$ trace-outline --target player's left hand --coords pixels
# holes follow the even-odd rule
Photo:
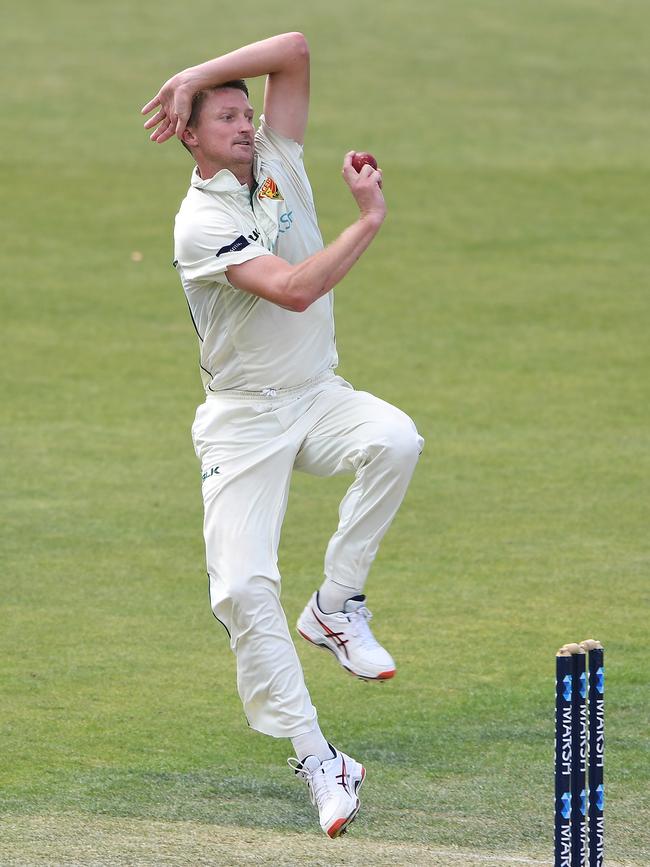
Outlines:
[[[158,108],[157,112],[144,123],[145,130],[156,127],[150,136],[151,140],[158,143],[163,143],[175,135],[180,139],[191,113],[192,99],[194,91],[180,73],[169,79],[162,87],[156,96],[141,109],[141,113],[145,115]]]

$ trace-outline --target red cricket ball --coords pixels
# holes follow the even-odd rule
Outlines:
[[[364,165],[369,164],[373,169],[377,169],[378,165],[376,160],[372,154],[365,152],[358,152],[353,155],[351,163],[354,169],[359,173]]]

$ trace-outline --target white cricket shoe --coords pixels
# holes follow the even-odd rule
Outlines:
[[[335,754],[332,759],[321,762],[317,756],[309,756],[302,762],[292,757],[288,759],[288,763],[298,777],[306,782],[309,790],[311,801],[318,809],[321,828],[331,838],[336,838],[345,832],[359,811],[360,803],[357,793],[365,778],[365,768],[353,759],[332,747]]]
[[[343,611],[329,614],[323,613],[318,604],[318,592],[315,592],[299,618],[297,624],[297,630],[308,642],[332,651],[342,666],[354,675],[367,680],[386,680],[394,676],[396,669],[395,663],[389,653],[376,641],[369,627],[369,621],[372,616],[365,604],[365,596],[361,595],[350,598],[346,602]]]

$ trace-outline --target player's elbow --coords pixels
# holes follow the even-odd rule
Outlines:
[[[291,32],[286,35],[288,43],[287,48],[291,57],[298,61],[307,62],[310,55],[308,42],[304,34],[300,32]]]
[[[311,304],[312,300],[304,296],[293,296],[290,300],[286,308],[294,312],[301,313],[306,311]]]
[[[299,274],[293,273],[285,282],[279,295],[278,303],[283,307],[294,312],[301,313],[307,310],[308,308],[318,296],[313,287],[304,283]]]
[[[305,290],[295,289],[289,289],[283,293],[279,302],[281,306],[293,312],[301,313],[307,310],[314,299],[309,295]]]

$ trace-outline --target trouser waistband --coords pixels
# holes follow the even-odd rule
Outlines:
[[[230,398],[238,400],[256,400],[254,401],[280,399],[290,396],[294,396],[306,392],[314,386],[335,378],[334,372],[330,369],[296,386],[284,388],[267,387],[258,391],[241,390],[231,389],[207,392],[206,399],[217,399]]]

